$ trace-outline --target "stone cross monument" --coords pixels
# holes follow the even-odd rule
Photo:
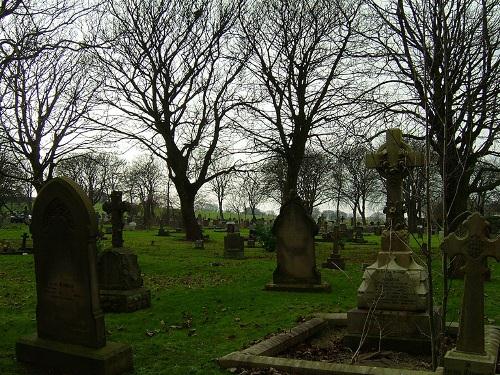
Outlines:
[[[458,337],[456,349],[448,352],[445,358],[445,364],[448,364],[448,369],[460,370],[470,367],[473,374],[494,374],[497,361],[498,347],[500,340],[500,328],[489,327],[487,336],[493,336],[496,340],[491,337],[485,341],[484,310],[484,276],[488,269],[483,261],[488,257],[492,257],[500,261],[500,238],[492,239],[488,238],[489,230],[489,223],[477,212],[472,214],[464,221],[463,226],[466,232],[462,238],[455,233],[449,234],[444,240],[441,246],[442,250],[451,258],[457,255],[462,255],[465,261],[464,268],[464,290],[462,302]],[[489,364],[490,369],[484,372],[479,369],[483,367]]]
[[[105,202],[103,209],[109,214],[111,214],[112,224],[112,248],[99,254],[97,267],[100,291],[100,299],[103,310],[107,312],[130,312],[150,307],[151,302],[151,295],[150,290],[143,287],[143,280],[137,258],[137,255],[130,249],[123,247],[123,213],[130,210],[130,205],[126,202],[122,202],[122,191],[113,191],[111,194],[111,201]]]
[[[366,155],[366,164],[368,168],[375,168],[387,182],[387,203],[384,211],[386,215],[386,228],[382,233],[380,250],[375,263],[366,268],[357,296],[358,308],[348,311],[348,333],[353,347],[359,344],[360,337],[368,332],[367,343],[372,339],[377,342],[381,336],[383,348],[400,348],[403,343],[408,351],[417,351],[430,342],[429,313],[427,309],[428,286],[426,269],[413,260],[413,253],[409,245],[409,236],[404,218],[404,208],[402,198],[402,185],[409,168],[424,165],[424,155],[413,151],[402,140],[402,132],[398,129],[391,129],[386,131],[386,142],[374,153]],[[372,313],[378,316],[373,318]]]
[[[123,213],[130,210],[130,205],[126,202],[122,201],[122,191],[112,191],[111,196],[111,201],[108,201],[103,204],[104,211],[111,215],[112,227],[112,246],[115,248],[119,248],[123,247],[123,229],[124,225],[123,220]]]

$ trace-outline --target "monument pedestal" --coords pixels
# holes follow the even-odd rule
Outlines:
[[[18,361],[50,369],[56,369],[61,372],[79,375],[116,375],[124,372],[133,370],[132,353],[130,345],[121,343],[109,342],[102,348],[91,348],[62,342],[43,339],[39,338],[36,334],[29,336],[21,337],[16,343],[16,356]]]
[[[348,331],[344,338],[344,344],[354,350],[356,350],[363,339],[363,347],[374,347],[377,351],[380,346],[386,350],[394,350],[417,354],[431,352],[430,327],[430,314],[426,311],[418,312],[408,311],[374,310],[354,308],[347,312]],[[436,309],[434,315],[436,324],[439,322],[439,309]],[[435,330],[439,333],[439,328]]]
[[[500,343],[500,327],[492,326],[485,326],[485,354],[483,355],[463,352],[453,349],[447,352],[444,359],[444,375],[467,375],[471,374],[478,375],[495,375],[498,358],[498,355]]]
[[[279,291],[302,292],[331,292],[331,285],[327,283],[311,284],[291,284],[293,283],[288,284],[284,283],[278,284],[272,282],[265,285],[265,290],[272,291]]]
[[[99,295],[102,310],[106,312],[131,312],[150,307],[151,303],[151,295],[150,290],[143,288],[143,281],[137,259],[137,255],[127,248],[115,248],[101,253],[98,260]]]
[[[147,308],[151,306],[151,294],[149,289],[141,288],[129,290],[100,290],[100,300],[102,311],[113,312],[131,312]]]
[[[323,268],[336,269],[344,270],[345,268],[345,263],[344,259],[341,258],[339,254],[331,254],[327,260],[322,265]]]
[[[384,310],[413,311],[425,311],[427,307],[428,281],[426,269],[415,262],[411,251],[392,252],[383,250],[378,253],[376,262],[366,268],[364,273],[362,282],[358,290],[358,308]]]

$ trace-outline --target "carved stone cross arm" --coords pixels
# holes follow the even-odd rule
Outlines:
[[[484,282],[483,275],[487,269],[484,265],[484,259],[490,256],[500,261],[500,238],[492,239],[488,238],[489,230],[489,223],[477,212],[469,216],[462,224],[465,230],[465,234],[462,238],[453,233],[449,234],[443,241],[441,248],[450,258],[457,255],[463,255],[465,259],[464,293],[463,294],[459,330],[457,344],[457,351],[485,355],[484,326]]]
[[[466,233],[464,237],[460,237],[453,233],[449,234],[444,240],[441,246],[443,251],[451,258],[457,255],[462,255],[469,259],[480,261],[487,257],[492,257],[499,261],[500,261],[500,238],[492,239],[488,237],[489,228],[489,223],[476,212],[469,216],[469,218],[463,223],[466,229]]]

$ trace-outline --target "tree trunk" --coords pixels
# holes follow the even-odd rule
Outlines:
[[[202,239],[202,234],[201,229],[197,222],[195,214],[194,204],[195,198],[196,193],[194,193],[188,188],[177,188],[178,193],[181,207],[181,211],[184,227],[186,234],[186,240],[193,241]]]
[[[448,214],[445,220],[444,234],[446,235],[456,230],[461,223],[456,219],[462,214],[468,210],[469,189],[470,177],[466,169],[466,167],[457,169],[460,164],[452,155],[451,151],[446,157],[445,174],[444,179],[444,208]]]
[[[222,199],[218,199],[219,212],[219,216],[220,220],[224,220],[223,214],[223,210]]]

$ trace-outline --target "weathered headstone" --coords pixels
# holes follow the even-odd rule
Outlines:
[[[445,238],[441,246],[442,250],[451,258],[458,255],[462,256],[464,260],[464,291],[462,301],[457,346],[446,354],[444,362],[445,374],[454,375],[464,375],[468,374],[481,375],[495,375],[500,341],[500,327],[488,326],[485,331],[484,318],[484,277],[488,269],[485,265],[485,260],[488,256],[500,261],[500,238],[489,239],[489,223],[478,213],[472,213],[463,224],[465,231],[463,236],[452,233]]]
[[[239,233],[228,232],[224,239],[224,257],[234,259],[244,259],[244,241],[242,237],[241,237]]]
[[[160,221],[160,224],[157,236],[163,237],[168,236],[170,236],[170,232],[164,228],[163,221]]]
[[[96,247],[97,225],[94,209],[83,191],[71,180],[64,178],[55,178],[48,182],[38,194],[33,209],[33,217],[31,227],[34,248],[37,297],[37,334],[19,339],[16,344],[16,356],[19,361],[33,364],[40,367],[53,368],[66,373],[107,375],[118,374],[132,369],[132,353],[129,345],[110,342],[106,343],[104,317],[99,302],[99,293],[96,269]]]
[[[381,236],[381,249],[378,254],[376,262],[365,269],[362,282],[357,295],[357,308],[348,311],[348,333],[345,341],[353,347],[357,347],[362,335],[366,335],[365,344],[380,343],[385,350],[393,348],[414,351],[430,350],[430,334],[429,313],[427,309],[428,284],[427,273],[424,267],[415,262],[409,243],[409,236],[403,214],[402,185],[403,179],[411,167],[415,167],[424,165],[423,154],[413,152],[402,140],[402,132],[398,129],[391,129],[386,132],[386,143],[375,153],[366,155],[366,165],[370,168],[376,168],[385,179],[387,184],[387,202],[384,211],[386,215],[386,227]]]
[[[266,285],[266,290],[301,291],[330,291],[330,285],[326,283],[321,283],[321,276],[316,267],[316,260],[314,242],[314,237],[318,232],[318,227],[312,218],[306,211],[300,199],[296,194],[293,194],[282,207],[279,215],[276,219],[272,231],[276,238],[276,245],[277,267],[273,274],[273,282]]]
[[[151,301],[151,291],[143,287],[143,280],[137,259],[137,255],[130,249],[123,247],[123,213],[128,209],[128,205],[122,202],[122,192],[118,191],[113,191],[111,195],[111,202],[106,202],[103,206],[104,210],[111,214],[113,227],[112,248],[106,250],[99,254],[98,263],[98,277],[99,281],[101,305],[104,311],[121,312],[130,312],[150,307]]]
[[[363,232],[363,227],[361,226],[357,226],[354,228],[352,241],[355,243],[364,243],[368,242],[364,239]]]
[[[204,240],[202,239],[200,240],[195,240],[193,243],[193,248],[198,249],[204,249]]]
[[[325,263],[322,264],[324,268],[336,269],[345,270],[345,262],[342,258],[340,254],[340,249],[344,249],[344,245],[341,240],[338,226],[334,226],[332,236],[332,251],[329,257]]]

